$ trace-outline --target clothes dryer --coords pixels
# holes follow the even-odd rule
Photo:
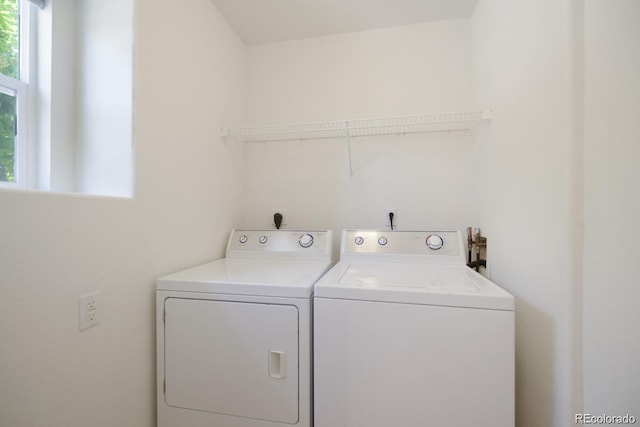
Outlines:
[[[312,311],[311,300],[314,283],[330,268],[332,256],[332,231],[250,230],[232,230],[228,243],[225,258],[161,278],[157,282],[157,399],[159,427],[254,427],[311,426],[312,350]]]
[[[509,293],[466,266],[462,237],[459,232],[347,230],[342,235],[340,261],[316,284],[314,298],[314,417],[315,427],[349,426],[353,427],[426,426],[449,427],[473,426],[514,427],[514,299]]]

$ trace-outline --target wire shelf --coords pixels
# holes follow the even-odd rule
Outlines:
[[[491,120],[492,116],[492,111],[471,111],[428,114],[399,117],[349,120],[262,126],[221,129],[221,136],[225,138],[231,138],[247,142],[261,142],[336,138],[349,138],[384,135],[396,135],[416,133],[458,131],[471,129],[481,122]]]

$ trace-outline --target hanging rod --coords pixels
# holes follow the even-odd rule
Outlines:
[[[302,123],[221,129],[221,137],[241,140],[245,142],[261,142],[337,138],[347,138],[384,135],[392,135],[416,133],[454,131],[471,129],[480,122],[493,119],[493,112],[487,111],[453,112],[428,114],[397,117]]]

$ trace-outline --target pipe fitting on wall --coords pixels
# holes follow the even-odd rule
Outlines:
[[[486,259],[482,259],[481,256],[483,249],[486,257],[487,238],[482,236],[479,228],[467,227],[467,233],[468,267],[473,268],[478,272],[480,272],[480,267],[486,268],[487,264]],[[475,249],[475,260],[472,260],[473,252],[474,247]]]

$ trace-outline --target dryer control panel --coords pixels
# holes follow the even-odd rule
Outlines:
[[[233,229],[228,242],[226,258],[266,258],[289,259],[322,260],[332,260],[332,232],[328,230],[261,230]]]
[[[462,234],[458,231],[398,231],[376,230],[343,230],[341,246],[341,260],[346,258],[350,259],[367,260],[367,258],[374,260],[382,260],[390,262],[403,262],[461,264],[465,264],[465,258]]]

